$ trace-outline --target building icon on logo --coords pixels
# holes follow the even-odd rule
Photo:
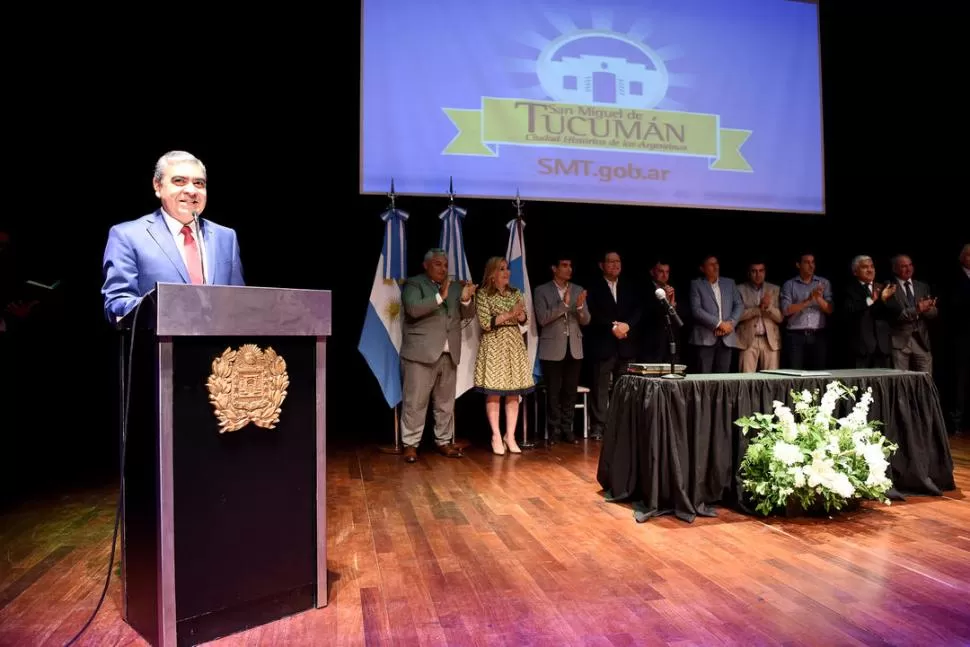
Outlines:
[[[642,43],[614,32],[584,30],[566,35],[551,42],[542,52],[536,62],[536,72],[544,92],[555,101],[643,109],[651,109],[665,99],[670,80],[663,58]],[[568,47],[569,54],[584,49],[583,40],[596,41],[598,46],[589,48],[601,50],[603,41],[611,44],[612,55],[591,52],[566,55],[560,52]],[[621,56],[622,50],[633,48],[640,59],[649,61],[649,65]]]

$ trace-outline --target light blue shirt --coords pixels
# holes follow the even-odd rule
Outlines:
[[[809,298],[812,292],[820,284],[823,288],[823,298],[827,303],[832,303],[832,290],[830,282],[825,278],[814,275],[807,283],[797,276],[785,282],[781,288],[780,299],[780,307],[783,313],[793,304],[802,302]],[[817,303],[813,302],[787,320],[787,330],[820,330],[826,326],[826,315],[822,312]]]

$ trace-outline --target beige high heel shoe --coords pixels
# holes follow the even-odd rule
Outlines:
[[[505,443],[500,437],[492,436],[492,448],[493,454],[498,455],[505,455]]]
[[[503,442],[508,451],[513,454],[521,454],[522,452],[518,445],[513,437],[506,436]]]

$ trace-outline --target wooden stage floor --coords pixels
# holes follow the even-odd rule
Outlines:
[[[970,643],[970,498],[970,440],[952,440],[958,489],[941,498],[920,497],[890,506],[869,503],[857,512],[829,520],[758,519],[719,509],[719,518],[699,518],[691,525],[667,516],[636,524],[630,506],[605,503],[595,479],[599,443],[534,450],[520,456],[494,457],[486,447],[470,449],[467,458],[455,460],[424,452],[414,466],[370,448],[333,451],[328,464],[330,605],[210,643],[216,645],[550,645],[618,646],[635,645],[953,645]],[[27,503],[0,516],[0,645],[63,645],[85,622],[102,592],[116,500],[116,490],[69,492],[57,499]],[[78,644],[105,646],[146,644],[120,619],[120,586],[113,576],[105,605]]]

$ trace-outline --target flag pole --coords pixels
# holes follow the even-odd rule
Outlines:
[[[403,454],[403,448],[401,442],[399,414],[399,408],[396,404],[393,409],[394,413],[393,424],[394,438],[393,445],[388,446],[386,445],[378,447],[380,452],[386,454]],[[391,177],[390,188],[388,195],[390,202],[390,211],[396,209],[396,199],[394,187],[394,181]]]
[[[453,420],[453,426],[456,430],[452,439],[452,444],[459,449],[465,449],[471,445],[470,441],[458,437],[457,432],[457,417],[455,411],[456,407],[453,406],[452,416]],[[454,210],[455,202],[455,194],[454,189],[453,176],[450,176],[448,193],[449,197],[449,208]],[[453,278],[458,278],[458,268],[453,268],[455,273],[451,273],[452,267],[449,272]]]
[[[531,449],[536,447],[536,442],[528,440],[528,406],[529,394],[523,394],[522,399],[523,405],[521,409],[520,416],[522,423],[522,442],[519,446],[524,449]],[[516,229],[520,246],[522,245],[524,229],[523,209],[519,191],[517,188],[515,199],[513,203],[516,209]],[[528,330],[523,334],[526,338],[526,348],[528,348]],[[537,406],[537,399],[534,399],[533,406]]]

